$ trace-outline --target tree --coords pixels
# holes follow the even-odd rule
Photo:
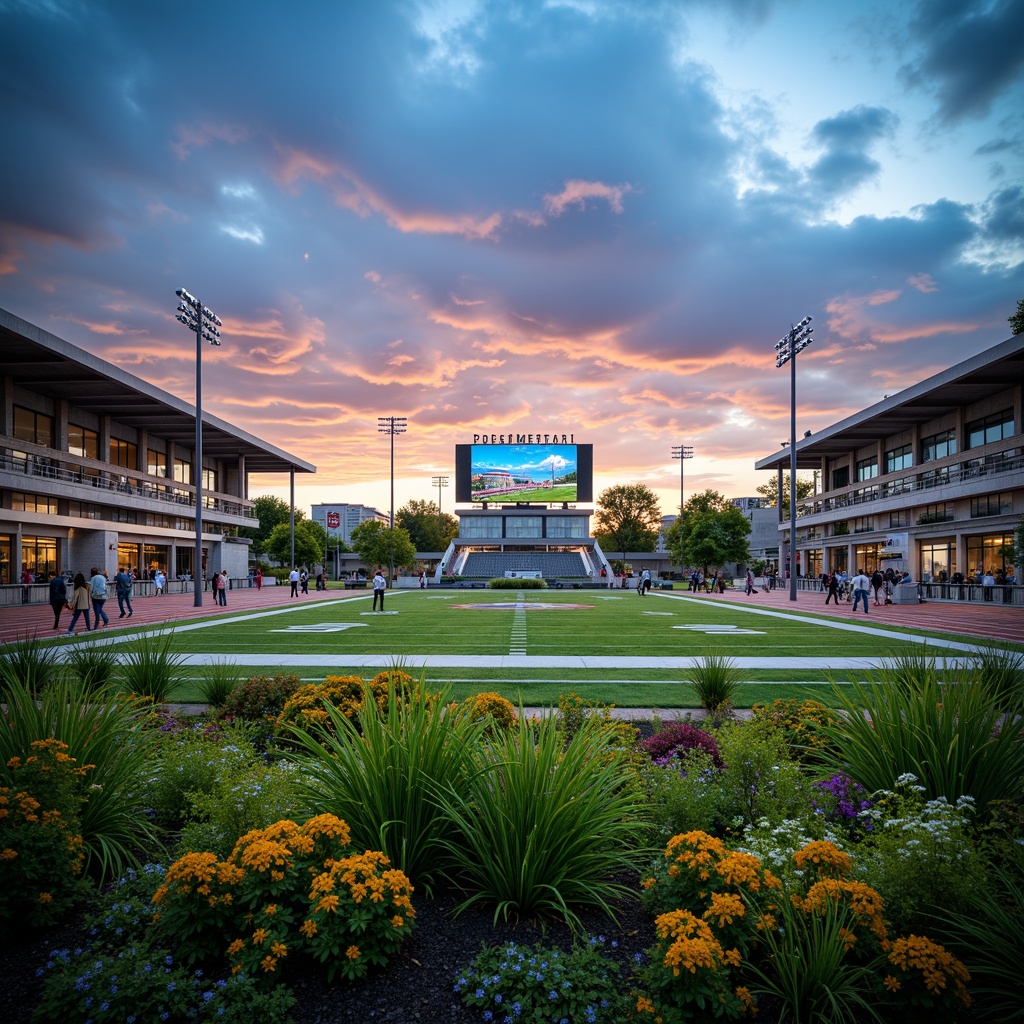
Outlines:
[[[661,513],[657,497],[647,486],[641,483],[622,485],[615,485],[604,490],[598,498],[598,509],[595,516],[597,525],[594,534],[599,543],[610,550],[621,551],[625,560],[626,551],[643,552],[654,552],[661,525]]]
[[[432,501],[411,500],[396,512],[396,526],[406,530],[417,552],[432,552],[445,551],[453,537],[457,536],[459,529],[458,519],[450,514],[442,514],[438,505]]]
[[[769,481],[757,487],[756,492],[764,497],[768,507],[778,507],[779,502],[778,487],[778,476],[774,473]],[[798,474],[796,485],[798,502],[803,499],[812,495],[814,490],[814,480],[801,479]],[[783,473],[783,499],[782,503],[783,519],[787,518],[789,514],[789,500],[790,490],[788,473]]]
[[[1008,318],[1013,334],[1016,335],[1024,332],[1024,298],[1018,301],[1016,312]]]
[[[327,532],[320,524],[305,519],[295,522],[295,564],[310,566],[323,561],[328,540]],[[290,524],[286,522],[276,525],[268,538],[266,549],[271,556],[282,565],[291,565],[291,535]]]
[[[251,549],[252,555],[258,560],[269,551],[268,540],[275,527],[283,524],[288,526],[290,522],[290,507],[288,503],[274,495],[263,495],[253,499],[254,513],[259,522],[259,527],[239,529],[240,535],[252,540]],[[296,523],[305,517],[300,510],[296,510]]]
[[[365,520],[352,530],[351,537],[352,545],[366,567],[389,566],[393,555],[394,566],[412,566],[416,558],[416,550],[407,531],[399,526],[391,530],[378,520]]]
[[[682,566],[700,566],[706,575],[711,567],[720,567],[728,562],[744,562],[749,556],[748,536],[751,525],[743,512],[717,491],[707,489],[702,493],[693,495],[687,502],[683,513],[671,526],[666,534],[666,543],[672,560]]]

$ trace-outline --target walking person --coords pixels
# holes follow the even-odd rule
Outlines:
[[[856,613],[859,602],[863,599],[864,609],[864,614],[869,614],[868,600],[871,582],[861,569],[852,579],[853,597],[853,606],[852,611]]]
[[[873,593],[874,604],[878,607],[882,603],[879,599],[880,593],[884,592],[885,583],[885,579],[881,571],[876,568],[870,579],[870,583]]]
[[[289,574],[290,588],[290,597],[297,597],[300,574],[297,568],[293,567]]]
[[[309,574],[304,568],[300,574],[300,589],[302,594],[308,595],[308,590]]]
[[[68,603],[67,582],[63,574],[58,574],[51,579],[49,585],[49,603],[54,614],[54,630],[60,630],[60,614],[64,607]]]
[[[107,598],[107,579],[105,573],[94,567],[92,576],[89,582],[90,597],[95,621],[95,628],[99,628],[101,619],[104,625],[109,625],[109,618],[104,610],[104,605]]]
[[[154,587],[156,596],[161,596],[163,595],[166,582],[166,574],[159,568],[153,578]]]
[[[218,574],[214,578],[215,598],[216,602],[219,606],[226,607],[226,592],[229,580],[228,579],[227,570],[223,570]]]
[[[134,581],[131,574],[127,568],[122,568],[114,578],[115,594],[119,609],[119,619],[126,616],[131,617],[133,613],[131,598]]]
[[[373,578],[373,611],[377,610],[378,598],[380,603],[380,611],[384,612],[384,599],[387,586],[387,582],[382,572],[381,568],[378,568]]]
[[[84,614],[87,632],[93,629],[90,620],[90,605],[91,599],[90,588],[83,574],[79,573],[74,577],[73,586],[73,595],[69,605],[72,615],[67,633],[68,636],[73,636],[75,625],[79,617]]]
[[[748,567],[746,574],[745,594],[749,597],[752,593],[756,592],[756,588],[754,584],[754,577],[751,568]]]
[[[828,575],[827,582],[827,595],[825,603],[826,607],[831,599],[838,605],[839,599],[839,594],[840,582],[838,576],[833,572]]]
[[[259,592],[262,587],[263,577],[262,572],[260,567],[257,567],[254,578],[256,587]]]

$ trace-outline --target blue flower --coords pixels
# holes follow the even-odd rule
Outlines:
[[[493,1013],[489,1010],[485,1010],[483,1014],[483,1020],[486,1022],[490,1022],[493,1018]]]
[[[494,996],[496,1004],[501,1004],[503,997],[501,993],[499,993]]]
[[[109,1008],[110,1005],[108,1001],[104,1001],[99,1008],[101,1012],[106,1012]]]
[[[474,994],[475,998],[483,998],[485,994],[483,988],[478,988]]]
[[[558,992],[552,989],[549,993],[549,1000],[556,1000],[558,997]]]

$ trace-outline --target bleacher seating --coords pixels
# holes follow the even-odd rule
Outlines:
[[[460,573],[464,577],[484,579],[502,577],[506,571],[521,571],[540,570],[546,579],[584,579],[588,577],[587,566],[580,552],[469,552]]]

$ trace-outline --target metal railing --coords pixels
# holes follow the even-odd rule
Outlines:
[[[141,497],[180,507],[194,507],[196,494],[185,486],[177,486],[173,483],[159,484],[148,478],[139,477],[126,470],[103,469],[59,461],[55,457],[14,452],[10,449],[0,449],[0,470],[28,477],[25,484],[26,491],[32,489],[32,478],[93,488],[97,490]],[[256,518],[254,508],[249,504],[204,494],[203,507],[207,510],[252,519]],[[88,501],[90,496],[86,494],[77,500]]]
[[[1010,605],[1024,608],[1024,586],[999,584],[988,587],[976,582],[965,582],[961,584],[936,582],[897,584],[892,591],[904,592],[911,590],[916,595],[914,599],[896,603],[916,603],[922,600],[963,604],[977,604]],[[820,578],[797,578],[797,589],[808,592],[825,593],[825,588]]]
[[[989,476],[996,476],[1024,470],[1024,456],[1012,448],[1013,457],[988,456],[978,465],[957,465],[934,470],[918,470],[915,474],[881,482],[868,484],[831,498],[818,496],[797,503],[797,517],[805,517],[876,502],[908,493],[925,492]]]

